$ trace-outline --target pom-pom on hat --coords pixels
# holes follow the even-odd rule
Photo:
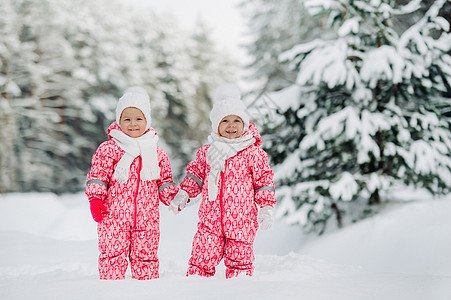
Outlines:
[[[119,100],[117,104],[116,111],[116,122],[120,127],[119,123],[123,110],[129,107],[133,107],[141,110],[143,114],[146,119],[146,126],[145,130],[149,129],[151,125],[151,111],[149,95],[144,88],[138,86],[134,86],[127,89],[123,95]]]
[[[244,132],[246,132],[249,127],[249,117],[246,111],[246,107],[244,103],[241,99],[241,93],[237,86],[233,84],[228,83],[219,86],[215,89],[212,95],[213,101],[213,107],[210,113],[210,118],[212,125],[212,131],[217,134],[220,121],[225,117],[229,115],[235,115],[241,118],[244,124]]]

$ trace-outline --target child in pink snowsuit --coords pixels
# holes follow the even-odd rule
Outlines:
[[[165,151],[157,146],[158,137],[155,130],[151,128],[150,105],[149,96],[143,88],[133,87],[127,90],[118,102],[116,110],[116,121],[111,124],[108,129],[109,140],[101,144],[92,158],[92,167],[87,176],[87,184],[85,192],[89,199],[92,216],[98,224],[99,267],[100,279],[124,279],[129,259],[133,278],[142,280],[155,278],[159,277],[159,261],[157,257],[157,253],[159,242],[159,201],[166,205],[170,205],[178,191],[178,187],[173,182],[171,169],[168,157]]]
[[[189,194],[185,197],[195,197],[202,192],[202,201],[200,205],[198,229],[194,237],[187,275],[198,275],[207,277],[215,275],[215,268],[223,258],[226,268],[226,278],[231,278],[241,273],[252,276],[254,270],[253,263],[254,259],[253,248],[254,239],[258,228],[269,229],[273,222],[272,209],[276,202],[272,168],[268,165],[267,154],[260,148],[261,138],[255,125],[249,121],[245,106],[241,99],[240,91],[233,85],[227,84],[217,88],[213,95],[214,104],[210,116],[212,124],[212,132],[209,138],[209,144],[205,145],[198,150],[195,161],[190,162],[187,167],[187,174],[180,186],[180,193]]]

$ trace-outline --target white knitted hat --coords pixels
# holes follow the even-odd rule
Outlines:
[[[214,91],[212,96],[213,100],[213,107],[210,113],[210,118],[212,125],[212,131],[217,134],[220,121],[225,117],[229,115],[234,115],[239,116],[242,120],[244,124],[244,132],[246,132],[249,127],[249,117],[246,111],[246,107],[244,103],[241,99],[241,93],[236,85],[227,83],[219,86]]]
[[[143,114],[146,119],[146,126],[145,130],[149,129],[151,125],[151,111],[149,95],[144,88],[138,86],[134,86],[127,89],[123,95],[119,100],[117,104],[116,111],[116,122],[120,127],[119,123],[123,110],[129,107],[133,107],[137,108],[142,111]]]

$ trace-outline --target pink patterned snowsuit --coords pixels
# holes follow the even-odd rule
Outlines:
[[[254,124],[250,123],[249,130],[243,134],[252,134],[256,140],[254,144],[239,152],[234,156],[225,161],[225,171],[221,173],[218,188],[218,196],[213,202],[208,199],[208,175],[211,168],[206,162],[206,154],[210,145],[205,145],[198,150],[195,161],[190,162],[187,167],[187,175],[180,186],[183,190],[187,191],[190,197],[195,197],[202,192],[202,201],[200,205],[198,229],[194,237],[191,256],[187,275],[195,274],[208,277],[215,275],[215,267],[219,264],[223,257],[226,268],[226,278],[231,278],[242,272],[251,276],[254,270],[253,263],[254,259],[253,248],[254,239],[258,228],[257,218],[258,212],[257,206],[272,206],[276,203],[273,179],[273,172],[268,164],[266,152],[260,148],[262,138]]]
[[[100,255],[99,260],[99,271],[101,279],[124,279],[128,263],[127,259],[129,257],[133,279],[150,279],[159,277],[159,261],[157,255],[159,240],[159,200],[168,206],[178,191],[177,187],[172,180],[172,173],[168,157],[165,151],[157,147],[158,160],[160,169],[160,179],[151,181],[140,181],[140,172],[142,165],[141,156],[136,157],[130,167],[129,180],[125,183],[120,183],[113,178],[114,168],[125,152],[111,139],[101,144],[92,158],[92,167],[87,176],[86,194],[89,199],[98,198],[102,199],[109,212],[103,215],[103,219],[98,225],[98,234]],[[112,129],[121,129],[114,121],[108,129],[108,135]]]

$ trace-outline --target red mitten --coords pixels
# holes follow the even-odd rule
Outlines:
[[[108,212],[107,209],[103,203],[103,201],[97,198],[93,198],[95,199],[90,200],[90,208],[93,219],[97,222],[101,222],[103,218],[102,211],[106,213]]]

